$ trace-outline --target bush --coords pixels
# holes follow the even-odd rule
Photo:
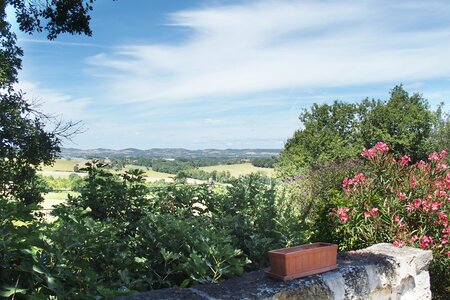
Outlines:
[[[339,242],[340,250],[349,250],[361,248],[380,242],[391,242],[396,246],[400,247],[405,245],[433,250],[434,259],[431,269],[432,288],[436,298],[440,295],[448,295],[450,285],[448,271],[450,256],[450,247],[448,243],[448,237],[450,230],[448,224],[450,201],[450,176],[448,164],[444,162],[447,151],[429,154],[428,162],[420,161],[412,165],[410,156],[394,157],[387,144],[380,142],[370,149],[364,149],[361,155],[365,158],[366,173],[358,173],[350,178],[344,178],[342,185],[342,192],[337,196],[341,201],[338,205],[329,211],[329,224],[334,229],[333,236],[334,240]]]

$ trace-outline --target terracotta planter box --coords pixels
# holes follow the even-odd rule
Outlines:
[[[268,252],[270,264],[270,269],[266,272],[268,276],[283,280],[289,280],[329,271],[337,268],[338,266],[336,262],[337,256],[337,250],[338,246],[336,244],[332,244],[319,242],[310,244],[302,245],[294,247],[274,250]]]

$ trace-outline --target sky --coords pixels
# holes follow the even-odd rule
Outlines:
[[[63,35],[49,42],[44,34],[28,35],[17,31],[18,42],[25,52],[18,87],[31,99],[40,101],[43,112],[60,115],[66,120],[83,121],[86,131],[74,137],[72,141],[64,141],[64,147],[87,148],[183,148],[194,149],[217,148],[281,148],[294,131],[303,127],[298,118],[302,109],[308,108],[314,103],[331,103],[335,100],[354,102],[367,98],[388,99],[390,90],[397,84],[403,84],[408,93],[422,93],[433,108],[444,101],[446,110],[450,111],[450,1],[331,1],[290,1],[152,0],[96,0],[91,17],[92,37]],[[9,9],[8,17],[11,22],[14,16]]]

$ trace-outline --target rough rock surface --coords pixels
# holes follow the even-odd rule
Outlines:
[[[431,299],[429,276],[427,268],[432,259],[432,252],[408,247],[398,248],[394,247],[390,244],[378,244],[359,251],[340,253],[338,257],[339,269],[320,274],[285,282],[272,279],[266,276],[263,270],[247,273],[240,277],[231,279],[219,284],[205,284],[186,289],[176,288],[163,289],[139,294],[133,296],[116,298],[123,300],[170,299],[191,299],[195,300],[232,299],[271,299],[275,300],[300,299],[387,299],[397,299],[414,300]]]

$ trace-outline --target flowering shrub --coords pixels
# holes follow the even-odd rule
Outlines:
[[[398,159],[391,153],[388,145],[380,141],[372,149],[363,149],[361,156],[365,158],[366,172],[357,174],[351,178],[345,178],[342,183],[342,194],[347,206],[333,208],[329,213],[330,220],[334,226],[335,240],[339,241],[341,250],[350,250],[364,247],[381,242],[392,242],[396,247],[409,246],[432,250],[435,263],[449,267],[450,255],[450,247],[448,241],[450,232],[449,221],[450,193],[450,176],[449,167],[445,160],[448,153],[446,150],[430,154],[427,161],[422,161],[412,164],[408,154]],[[448,288],[448,274],[445,282]],[[440,268],[444,270],[449,268]]]

